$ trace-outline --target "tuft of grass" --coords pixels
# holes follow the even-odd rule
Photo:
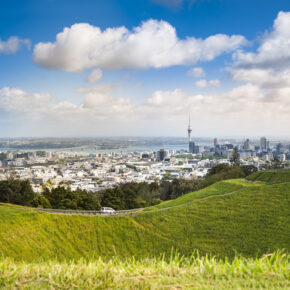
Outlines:
[[[123,260],[116,258],[106,261],[99,259],[94,261],[62,262],[51,261],[35,263],[16,262],[11,258],[0,259],[0,288],[25,289],[169,289],[240,289],[244,288],[259,289],[286,289],[290,287],[289,278],[289,254],[279,251],[259,258],[248,258],[237,256],[232,260],[224,259],[218,259],[212,256],[206,256],[202,257],[197,254],[186,257],[176,254],[167,259],[163,257],[158,258],[137,260],[133,258]]]

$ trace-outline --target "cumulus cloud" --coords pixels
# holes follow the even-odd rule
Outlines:
[[[11,54],[15,53],[20,50],[22,46],[26,46],[29,50],[32,42],[28,39],[21,39],[17,37],[14,36],[9,38],[5,41],[0,39],[0,54]]]
[[[290,64],[290,12],[280,12],[274,22],[273,28],[271,32],[265,34],[261,44],[256,52],[249,52],[239,51],[234,55],[235,65],[239,67],[256,68],[271,68],[280,69],[289,68]]]
[[[279,106],[282,113],[285,109],[289,110],[289,98],[290,88],[290,32],[290,12],[279,12],[279,13],[274,23],[272,31],[265,34],[261,43],[256,52],[251,52],[251,53],[240,51],[234,55],[234,64],[230,71],[231,78],[235,81],[258,87],[263,94],[262,102],[275,103],[275,111]]]
[[[258,85],[263,88],[267,89],[284,88],[290,87],[290,70],[284,70],[276,71],[273,69],[264,69],[255,68],[251,69],[233,69],[231,72],[231,76],[234,81],[246,82]]]
[[[195,83],[195,84],[197,87],[202,88],[213,86],[220,86],[220,81],[218,80],[217,79],[208,81],[204,79],[200,80],[196,82]]]
[[[38,43],[34,49],[34,61],[44,67],[51,69],[55,69],[76,72],[80,72],[88,68],[98,67],[98,68],[111,70],[130,69],[162,68],[177,65],[191,65],[201,61],[210,61],[224,53],[232,52],[246,43],[246,39],[242,36],[238,35],[229,36],[224,34],[218,34],[210,36],[205,39],[190,37],[183,39],[178,38],[175,28],[166,21],[149,20],[130,31],[126,27],[108,28],[103,31],[99,28],[86,23],[75,24],[68,28],[57,34],[55,42]]]
[[[257,84],[246,83],[228,91],[218,94],[189,94],[180,89],[169,91],[158,90],[138,103],[129,98],[115,98],[114,91],[118,88],[114,85],[97,85],[93,87],[82,87],[78,89],[83,99],[79,104],[68,102],[57,102],[48,94],[29,93],[20,89],[10,88],[1,88],[0,93],[0,109],[4,110],[9,113],[21,113],[29,119],[32,112],[34,117],[38,116],[37,124],[41,124],[43,134],[49,124],[57,124],[55,129],[64,134],[83,135],[84,132],[89,135],[103,134],[108,135],[133,135],[139,132],[149,135],[153,130],[157,134],[174,135],[183,134],[179,131],[186,128],[187,114],[191,112],[195,135],[228,134],[235,135],[237,126],[240,134],[254,134],[258,131],[262,134],[274,134],[286,135],[290,120],[289,112],[290,108],[290,87],[279,88],[274,90],[265,90]]]
[[[28,113],[37,111],[38,112],[42,112],[46,110],[52,98],[51,94],[43,93],[35,93],[31,94],[26,92],[21,89],[17,88],[4,87],[0,89],[0,108],[6,111],[28,112]]]
[[[90,74],[89,74],[87,79],[88,83],[96,83],[101,80],[103,75],[102,70],[98,69],[93,70]]]
[[[5,87],[0,89],[0,109],[1,109],[7,112],[16,112],[26,114],[29,116],[32,112],[34,115],[45,116],[52,116],[55,118],[68,118],[68,120],[81,117],[83,120],[87,120],[89,117],[93,117],[94,119],[127,118],[134,112],[135,105],[131,99],[127,98],[115,98],[112,93],[116,88],[116,85],[98,85],[89,88],[83,87],[78,88],[77,92],[82,93],[83,99],[80,104],[75,104],[67,101],[63,101],[56,103],[52,96],[47,93],[30,93],[18,88]]]
[[[195,77],[196,78],[205,76],[205,72],[204,72],[203,68],[199,67],[197,67],[190,69],[187,73],[187,75],[191,77]]]

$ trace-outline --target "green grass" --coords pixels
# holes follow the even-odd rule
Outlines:
[[[289,251],[290,213],[289,199],[290,189],[290,183],[269,184],[244,182],[240,180],[230,180],[217,183],[200,191],[185,195],[178,199],[158,205],[156,210],[145,211],[136,216],[114,217],[100,217],[43,213],[35,210],[5,205],[0,206],[0,256],[31,262],[52,259],[61,261],[68,260],[91,259],[101,257],[108,259],[113,256],[126,257],[135,256],[136,258],[155,257],[163,253],[168,256],[173,248],[183,255],[190,255],[194,250],[198,250],[203,255],[207,253],[229,258],[234,256],[236,252],[248,257],[259,255],[281,249]]]
[[[289,182],[290,182],[290,170],[288,169],[280,169],[276,170],[258,171],[245,178],[251,181],[260,181],[270,183]]]
[[[282,252],[278,252],[259,258],[251,258],[237,257],[232,261],[217,259],[213,257],[200,257],[195,255],[187,258],[176,255],[168,260],[160,258],[136,260],[132,259],[122,260],[115,258],[109,261],[104,261],[100,259],[93,261],[64,262],[60,263],[52,261],[37,263],[30,263],[16,262],[9,258],[0,259],[0,288],[19,289],[244,289],[289,289],[289,260],[290,256]]]
[[[144,209],[144,211],[149,211],[171,207],[182,205],[188,203],[190,203],[198,199],[206,198],[211,196],[218,195],[233,193],[242,189],[249,186],[255,186],[255,184],[252,184],[246,183],[238,179],[233,179],[235,180],[229,180],[218,182],[212,185],[200,190],[187,194],[184,195],[176,199],[163,202],[160,204]],[[259,184],[260,187],[263,184]]]
[[[290,171],[281,171],[257,172],[248,177],[248,181],[236,179],[218,182],[202,190],[191,193],[172,201],[165,202],[145,210],[134,216],[108,217],[54,214],[41,212],[34,209],[0,203],[0,288],[7,289],[244,289],[290,289],[289,277],[290,219]]]

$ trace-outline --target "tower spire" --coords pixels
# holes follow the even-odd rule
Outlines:
[[[188,130],[187,129],[188,134],[189,142],[191,141],[191,133],[192,131],[190,121],[190,114],[189,112],[189,117]]]

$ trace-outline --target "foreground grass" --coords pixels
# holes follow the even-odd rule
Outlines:
[[[0,288],[35,289],[190,289],[239,289],[244,288],[259,289],[263,288],[270,289],[286,289],[290,287],[289,278],[289,260],[290,256],[282,252],[277,252],[258,259],[253,258],[235,257],[232,261],[216,259],[215,257],[200,257],[196,255],[186,258],[176,255],[168,260],[160,258],[136,260],[132,258],[124,261],[115,258],[105,263],[102,259],[90,262],[82,261],[68,263],[66,262],[60,263],[51,261],[39,263],[33,263],[15,262],[9,258],[0,260]]]

